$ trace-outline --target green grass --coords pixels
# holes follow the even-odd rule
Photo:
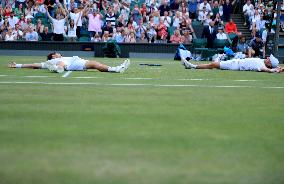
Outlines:
[[[124,184],[128,183],[145,184],[186,184],[190,183],[207,184],[284,184],[284,87],[284,74],[272,74],[256,72],[239,72],[215,70],[184,70],[176,60],[153,60],[132,59],[132,66],[123,74],[100,73],[96,71],[74,72],[67,78],[62,78],[60,74],[50,73],[44,70],[10,69],[6,67],[7,61],[14,60],[20,63],[26,63],[44,60],[44,57],[10,57],[0,56],[0,184],[29,184],[33,183],[50,184],[91,184],[95,183],[110,184]],[[112,65],[121,64],[122,59],[95,58],[99,61]],[[160,63],[163,67],[153,67],[139,66],[139,63]],[[38,84],[28,83],[22,84],[13,82],[43,82]],[[41,78],[26,76],[47,76]],[[77,77],[95,77],[93,78],[75,78]],[[62,86],[57,83],[67,83]]]

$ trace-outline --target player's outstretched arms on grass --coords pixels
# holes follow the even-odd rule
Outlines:
[[[42,64],[40,63],[25,64],[17,64],[16,62],[12,62],[8,64],[8,67],[11,68],[27,68],[36,69],[40,69],[42,68]]]

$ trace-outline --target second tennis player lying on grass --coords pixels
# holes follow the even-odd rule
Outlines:
[[[25,64],[18,64],[14,62],[10,63],[7,67],[14,68],[22,68],[43,69],[48,69],[53,72],[61,73],[65,71],[83,71],[89,69],[96,69],[102,72],[109,72],[122,73],[128,68],[130,64],[130,60],[126,59],[121,65],[115,67],[111,67],[93,60],[86,60],[81,58],[77,56],[69,57],[63,57],[60,53],[56,52],[52,53],[49,53],[47,57],[47,61],[39,63]]]

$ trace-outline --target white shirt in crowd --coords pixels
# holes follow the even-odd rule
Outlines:
[[[170,27],[171,23],[171,19],[168,15],[165,19],[165,16],[160,17],[164,20],[164,24],[168,27]]]
[[[207,11],[203,12],[205,11],[200,11],[198,16],[198,20],[201,21],[203,21],[207,19],[207,16],[208,12]]]
[[[248,5],[247,2],[243,7],[243,13],[246,13],[252,10],[253,8],[254,10],[254,6],[252,4]]]
[[[12,19],[10,16],[8,19],[9,24],[13,29],[18,22],[19,20],[17,17],[13,16]]]
[[[205,8],[206,6],[206,11],[209,12],[211,12],[211,7],[209,3],[204,4],[204,2],[202,2],[199,6],[199,10],[202,11],[204,6]]]
[[[75,26],[72,28],[71,29],[70,25],[68,25],[68,30],[67,37],[77,37],[76,32],[77,26]]]
[[[65,33],[64,28],[65,23],[65,19],[61,19],[59,20],[52,18],[53,28],[53,33],[58,34],[63,34]]]
[[[5,37],[5,41],[15,41],[17,39],[15,34],[10,34],[12,35],[6,34]]]
[[[217,33],[216,35],[217,39],[221,39],[224,40],[228,39],[226,34],[224,33]]]
[[[74,20],[75,26],[77,22],[78,19],[78,23],[77,26],[81,27],[82,25],[82,14],[81,16],[82,12],[74,13],[70,12],[70,18]]]

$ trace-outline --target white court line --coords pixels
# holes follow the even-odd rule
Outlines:
[[[130,80],[155,80],[155,78],[125,78],[123,79]],[[158,78],[157,77],[157,79],[158,79]]]
[[[90,79],[95,78],[93,79],[98,78],[105,78],[103,77],[71,77],[71,78],[84,79]]]
[[[5,77],[9,75],[7,75],[0,75],[0,77]]]
[[[193,79],[176,79],[179,80],[184,80],[197,81],[209,80],[213,80],[211,79],[199,79],[195,78],[197,79],[191,78]]]
[[[235,86],[229,85],[231,86],[219,85],[195,85],[177,84],[142,84],[132,83],[126,84],[122,83],[118,84],[113,84],[95,83],[88,82],[86,83],[77,83],[71,82],[67,83],[67,82],[62,83],[54,82],[24,82],[20,81],[16,82],[2,81],[0,84],[35,84],[54,85],[87,85],[106,86],[143,86],[162,87],[192,87],[211,88],[254,88],[273,89],[284,89],[284,86],[269,86],[265,87],[261,86]]]
[[[52,77],[50,76],[23,76],[21,77],[30,78],[43,78]]]
[[[254,82],[259,80],[234,80],[232,81],[243,82]]]

